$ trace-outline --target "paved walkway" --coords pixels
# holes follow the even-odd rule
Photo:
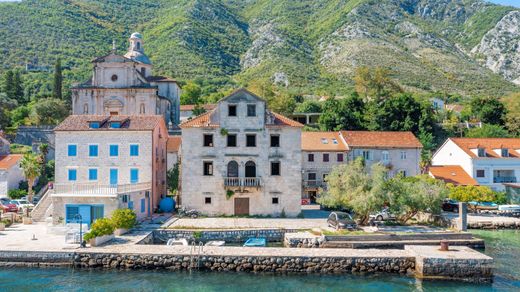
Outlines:
[[[296,229],[309,229],[318,228],[327,229],[328,227],[326,219],[299,219],[265,218],[200,218],[196,219],[186,218],[182,218],[165,227],[170,228],[181,228],[204,229],[260,229],[273,228]]]

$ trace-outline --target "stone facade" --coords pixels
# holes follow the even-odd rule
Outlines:
[[[167,125],[176,126],[180,121],[180,88],[175,80],[160,76],[152,76],[153,67],[148,57],[144,54],[143,39],[139,33],[135,33],[129,38],[130,46],[127,53],[123,56],[117,54],[115,46],[109,55],[97,58],[93,62],[93,75],[89,81],[77,85],[72,88],[72,104],[73,114],[111,114],[132,115],[136,114],[149,115],[163,115]]]
[[[301,124],[295,122],[279,115],[271,113],[266,107],[265,101],[245,90],[238,90],[220,101],[215,109],[199,117],[181,124],[182,133],[181,162],[182,183],[181,204],[189,208],[194,208],[205,214],[212,215],[224,214],[233,215],[270,215],[277,216],[284,213],[288,216],[295,216],[300,213],[301,181]],[[278,167],[277,171],[273,171],[273,167]],[[248,139],[251,144],[247,147]]]
[[[349,154],[349,161],[355,160],[358,157],[365,157],[365,163],[368,170],[374,163],[381,163],[389,167],[389,176],[392,177],[400,173],[406,176],[415,176],[420,174],[420,159],[421,149],[417,148],[402,148],[398,149],[388,148],[372,148],[356,147],[351,150]]]

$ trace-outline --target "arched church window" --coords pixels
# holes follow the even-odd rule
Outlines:
[[[140,112],[139,110],[140,114],[145,114],[146,113],[145,110],[145,105],[146,104],[142,103],[140,105]]]
[[[115,73],[113,76],[112,74],[111,80],[114,82],[118,80],[118,77]]]
[[[144,76],[146,76],[146,69],[147,68],[143,67],[141,69],[141,74]]]
[[[88,103],[85,103],[83,109],[83,114],[88,114]]]

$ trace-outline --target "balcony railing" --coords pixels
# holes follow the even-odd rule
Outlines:
[[[124,194],[132,192],[142,191],[146,191],[151,189],[151,182],[142,182],[144,183],[126,184],[120,184],[114,185],[110,184],[88,183],[54,184],[54,194],[72,194],[95,195],[111,195]]]
[[[319,180],[305,180],[304,182],[304,186],[307,187],[322,187],[323,183],[324,185],[323,181]]]
[[[245,188],[252,187],[257,188],[261,186],[261,182],[260,178],[256,177],[225,177],[224,180],[224,186],[227,187],[236,187]]]
[[[516,183],[517,181],[516,177],[512,176],[501,176],[499,177],[494,177],[494,183]]]

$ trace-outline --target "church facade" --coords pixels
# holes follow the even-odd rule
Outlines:
[[[152,75],[153,71],[153,66],[149,58],[145,55],[142,35],[134,32],[129,39],[130,45],[126,55],[118,55],[114,44],[110,54],[93,60],[93,73],[91,79],[72,88],[72,106],[73,114],[80,115],[84,114],[93,115],[162,115],[169,129],[175,128],[180,123],[180,99],[181,89],[176,81],[168,77]]]

